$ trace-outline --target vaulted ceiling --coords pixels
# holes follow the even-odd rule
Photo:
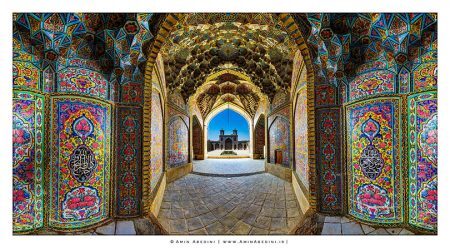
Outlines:
[[[203,84],[208,76],[219,71],[230,69],[248,75],[256,86],[271,99],[278,89],[289,89],[292,75],[292,62],[296,49],[295,43],[290,40],[289,36],[282,28],[280,22],[274,14],[189,14],[184,16],[170,36],[162,49],[162,53],[165,64],[165,73],[170,91],[178,88],[185,99],[194,94],[199,87]],[[245,87],[232,82],[234,80],[227,80],[231,86],[237,89],[244,89]]]
[[[80,59],[94,62],[108,79],[113,75],[119,82],[136,81],[143,81],[143,75],[146,59],[145,52],[154,36],[157,19],[153,14],[145,13],[141,14],[131,13],[20,13],[14,15],[14,34],[15,49],[35,56],[39,67],[44,68],[50,65],[57,67],[63,67],[70,59]]]
[[[411,69],[418,61],[421,55],[432,49],[432,45],[436,39],[437,15],[432,13],[325,13],[311,13],[307,14],[293,14],[298,23],[304,23],[310,27],[310,33],[304,33],[304,37],[308,37],[308,44],[312,53],[315,74],[317,83],[330,83],[336,85],[340,82],[350,82],[355,75],[369,69],[386,69],[397,71],[404,67]]]
[[[230,70],[224,70],[208,78],[206,83],[205,83],[198,88],[192,98],[193,102],[197,104],[204,119],[207,116],[211,110],[223,104],[231,103],[241,108],[251,116],[254,116],[258,106],[262,102],[267,100],[267,96],[261,92],[260,88],[253,84],[246,75]]]

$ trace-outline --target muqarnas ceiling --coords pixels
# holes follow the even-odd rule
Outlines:
[[[255,85],[260,87],[261,91],[271,99],[278,89],[289,89],[292,73],[292,63],[296,48],[295,43],[290,40],[288,34],[282,30],[281,25],[273,15],[267,14],[260,14],[229,18],[224,15],[206,18],[195,15],[190,15],[180,22],[172,33],[162,50],[163,57],[165,62],[165,72],[168,85],[171,90],[178,89],[186,100],[198,87],[204,83],[207,77],[214,73],[227,69],[233,70],[248,76]],[[215,23],[215,18],[222,21]],[[239,84],[235,84],[236,89],[239,89]],[[263,17],[265,22],[260,22]]]

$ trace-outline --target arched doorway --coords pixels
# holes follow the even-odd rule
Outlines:
[[[205,159],[204,158],[203,139],[203,131],[200,123],[196,115],[193,116],[192,136],[192,140],[194,159],[199,160]]]
[[[261,114],[256,124],[254,134],[254,147],[253,158],[256,159],[263,159],[264,157],[265,137],[265,118],[264,114]]]
[[[204,153],[206,158],[220,154],[219,149],[220,150],[238,150],[239,141],[244,141],[248,142],[248,150],[242,150],[242,154],[250,158],[253,156],[251,147],[253,143],[253,129],[251,116],[240,107],[232,103],[225,103],[212,110],[206,117],[204,123]],[[240,118],[243,122],[241,126],[237,132],[235,137],[234,135],[236,130],[231,130],[235,128],[236,122],[230,119],[230,124],[228,124],[228,119],[222,120],[220,126],[212,127],[211,124],[219,114],[227,113],[223,111],[229,111]],[[207,151],[208,143],[211,144],[217,141],[217,146],[219,150],[212,150],[212,153]],[[220,130],[224,128],[228,130]],[[220,138],[222,134],[222,140]]]
[[[227,138],[225,141],[225,150],[234,150],[233,147],[233,142],[231,138]]]

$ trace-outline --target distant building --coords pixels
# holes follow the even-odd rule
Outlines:
[[[239,141],[238,138],[238,134],[236,129],[234,129],[232,134],[228,134],[228,135],[224,134],[224,129],[220,130],[219,140],[216,141],[210,140],[207,141],[207,149],[209,153],[209,151],[218,150],[247,150],[249,147],[249,141],[247,140]]]

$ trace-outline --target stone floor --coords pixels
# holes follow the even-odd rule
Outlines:
[[[264,172],[264,160],[256,160],[248,158],[241,158],[239,159],[212,159],[198,160],[194,160],[193,165],[193,171],[199,173],[208,174],[225,175],[223,174],[230,175],[243,174],[260,172]]]
[[[164,228],[171,234],[209,234],[213,235],[228,234],[287,234],[294,230],[300,219],[299,207],[293,191],[292,184],[267,173],[248,176],[226,178],[222,177],[213,177],[190,174],[167,185],[158,219]]]
[[[345,217],[340,217],[324,216],[323,218],[319,218],[319,223],[323,219],[323,228],[320,235],[412,235],[415,234],[406,229],[402,228],[377,228],[364,224],[353,221]]]

